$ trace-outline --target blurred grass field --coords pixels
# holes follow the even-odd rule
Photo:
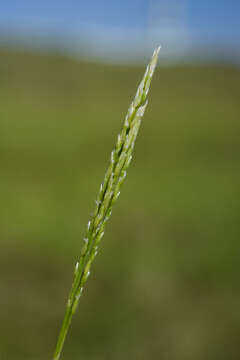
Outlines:
[[[229,66],[199,65],[193,66],[160,67],[154,77],[148,106],[137,143],[132,166],[111,220],[107,227],[104,239],[66,342],[63,359],[110,360],[126,359],[197,360],[234,360],[240,357],[239,339],[240,329],[240,264],[240,224],[239,220],[240,204],[240,144],[240,69]],[[1,238],[0,255],[0,359],[33,360],[51,359],[72,278],[72,273],[86,224],[94,207],[94,200],[108,162],[109,156],[131,100],[143,73],[143,68],[106,65],[82,62],[59,55],[38,54],[2,49],[0,53],[0,234]]]

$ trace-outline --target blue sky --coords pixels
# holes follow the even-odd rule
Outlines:
[[[65,41],[75,45],[78,38],[84,39],[90,50],[105,53],[109,56],[114,53],[120,54],[119,49],[125,47],[128,53],[136,51],[140,54],[141,43],[147,51],[158,42],[166,44],[166,54],[175,55],[183,48],[183,52],[199,45],[216,46],[234,49],[234,53],[239,54],[240,44],[240,0],[113,0],[43,0],[39,1],[29,0],[9,0],[0,2],[0,34],[8,34],[15,35],[24,34],[51,36],[64,37]]]
[[[240,0],[204,0],[198,1],[189,1],[189,14],[190,28],[200,36],[205,36],[208,34],[213,37],[216,37],[219,41],[223,37],[229,37],[229,40],[231,40],[230,36],[234,36],[235,40],[240,34]]]
[[[80,22],[98,23],[99,24],[125,26],[129,27],[134,26],[139,26],[143,27],[145,24],[145,15],[148,5],[148,1],[144,0],[118,1],[105,0],[101,1],[97,0],[82,1],[72,0],[65,1],[49,0],[36,1],[22,0],[9,0],[7,1],[3,1],[0,5],[0,22],[3,23],[13,22],[16,24],[20,24],[31,18],[36,18],[44,20],[50,20],[64,23],[69,21]]]

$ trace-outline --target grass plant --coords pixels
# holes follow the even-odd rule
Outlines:
[[[67,302],[65,314],[58,338],[53,360],[59,360],[61,355],[67,333],[69,329],[73,315],[76,310],[85,284],[90,273],[92,263],[97,254],[99,244],[104,234],[104,228],[112,213],[112,207],[120,194],[120,189],[126,177],[127,171],[131,161],[135,142],[148,101],[147,97],[153,75],[157,62],[160,48],[157,48],[154,52],[150,62],[147,67],[142,80],[137,90],[136,96],[130,106],[125,119],[122,130],[118,136],[116,144],[114,149],[111,153],[109,165],[102,183],[97,197],[95,210],[88,223],[79,259],[76,264],[75,268],[73,281],[70,293]]]

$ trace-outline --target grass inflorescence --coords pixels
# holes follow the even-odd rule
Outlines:
[[[88,223],[79,259],[76,264],[72,286],[68,300],[65,315],[59,335],[53,360],[59,360],[74,312],[76,311],[83,288],[90,273],[92,263],[97,254],[99,244],[104,234],[105,225],[111,216],[112,208],[114,203],[120,195],[120,189],[126,177],[127,171],[131,161],[135,142],[147,104],[147,97],[151,81],[157,62],[160,48],[157,48],[154,52],[150,62],[147,67],[142,80],[137,90],[136,96],[130,106],[125,119],[122,130],[118,136],[115,147],[111,154],[110,162],[103,181],[100,187],[96,202],[95,210]]]

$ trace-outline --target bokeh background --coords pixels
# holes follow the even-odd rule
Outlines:
[[[94,200],[105,171],[112,148],[128,107],[143,73],[145,64],[156,45],[162,44],[159,65],[152,83],[149,104],[136,145],[136,150],[122,194],[115,207],[97,258],[67,339],[63,358],[67,360],[157,359],[166,360],[236,360],[240,358],[239,338],[240,332],[240,241],[240,193],[239,189],[240,173],[239,157],[240,113],[240,4],[238,0],[197,0],[65,1],[12,1],[0,3],[0,239],[0,358],[6,360],[40,360],[51,359],[63,314],[75,264],[86,224],[94,207]]]

